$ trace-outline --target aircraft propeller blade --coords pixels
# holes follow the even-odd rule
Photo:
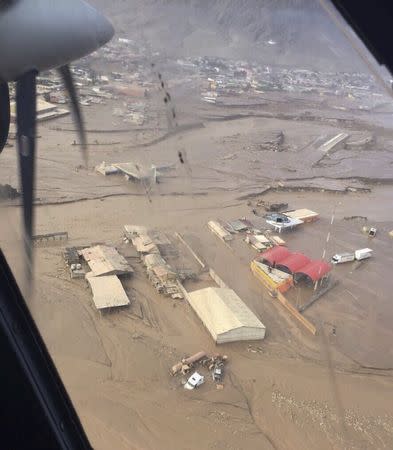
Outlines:
[[[34,195],[35,171],[35,150],[36,128],[36,71],[29,71],[17,80],[16,87],[17,129],[17,136],[19,160],[19,165],[22,189],[23,211],[24,233],[24,241],[26,256],[26,273],[28,284],[32,279],[33,260],[32,243],[34,220],[34,211],[33,207]]]
[[[78,128],[78,132],[82,150],[84,162],[86,167],[88,162],[87,151],[87,142],[84,122],[79,104],[77,95],[71,71],[69,65],[65,65],[61,67],[60,66],[59,71],[63,79],[64,84],[67,92],[70,98],[73,116]]]
[[[0,83],[0,154],[3,149],[7,141],[8,137],[10,121],[10,109],[9,92],[8,83]]]

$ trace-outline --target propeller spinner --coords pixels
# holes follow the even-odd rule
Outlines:
[[[74,118],[78,127],[84,160],[87,162],[86,137],[84,125],[71,72],[68,64],[98,49],[113,37],[114,29],[108,20],[83,0],[54,1],[50,0],[10,0],[0,3],[0,153],[7,141],[10,119],[10,112],[8,82],[16,81],[17,137],[22,194],[27,276],[30,282],[32,274],[32,240],[34,221],[33,205],[35,180],[36,122],[36,76],[40,71],[58,68],[70,99]]]

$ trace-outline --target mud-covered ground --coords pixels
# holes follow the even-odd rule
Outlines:
[[[102,316],[97,313],[84,281],[70,279],[62,258],[62,245],[36,247],[35,295],[28,302],[94,447],[134,449],[298,449],[311,448],[384,449],[393,448],[393,406],[390,399],[393,383],[391,276],[393,240],[387,234],[393,227],[391,178],[393,135],[385,116],[348,109],[347,99],[339,100],[348,110],[337,109],[312,97],[280,100],[267,94],[265,107],[201,105],[199,99],[177,97],[176,104],[186,128],[158,128],[130,129],[111,114],[116,102],[85,108],[91,144],[88,170],[83,167],[73,131],[70,117],[40,124],[38,144],[37,233],[69,231],[68,246],[102,242],[115,245],[127,254],[122,239],[122,226],[127,223],[159,228],[172,237],[179,230],[205,260],[235,290],[268,328],[264,342],[232,344],[217,348],[186,302],[161,298],[149,284],[137,259],[130,260],[137,273],[125,285],[132,301],[129,309]],[[238,236],[230,249],[210,233],[205,223],[211,219],[233,219],[250,215],[252,206],[260,199],[288,203],[290,208],[308,208],[320,212],[320,220],[284,236],[290,248],[320,259],[330,232],[327,255],[369,246],[374,250],[374,257],[360,265],[349,264],[333,268],[333,276],[340,283],[304,313],[319,329],[317,337],[310,336],[270,298],[252,275],[248,265],[255,254]],[[181,357],[200,350],[225,352],[230,357],[224,390],[217,390],[210,380],[196,392],[184,392],[180,379],[169,376],[169,368]],[[161,175],[159,185],[137,186],[120,176],[104,177],[92,169],[102,161],[175,166]],[[1,212],[1,244],[20,280],[23,264],[17,204],[5,203]],[[321,141],[343,131],[355,138],[372,132],[375,142],[362,149],[342,148],[327,155],[317,153]],[[0,182],[18,186],[15,148],[6,148],[1,157]],[[279,152],[269,149],[266,143],[281,130],[285,137]],[[365,224],[378,227],[377,237],[371,241],[360,231]],[[333,371],[328,369],[328,353],[332,359]],[[181,254],[188,252],[178,243]]]

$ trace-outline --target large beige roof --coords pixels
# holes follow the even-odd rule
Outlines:
[[[307,218],[312,218],[317,217],[320,215],[316,212],[312,211],[308,209],[299,209],[295,210],[286,212],[285,213],[288,217],[300,219],[301,220]]]
[[[265,327],[255,315],[232,289],[214,287],[210,287],[188,293],[189,302],[217,343],[241,340],[263,339],[265,334]]]
[[[87,248],[80,251],[81,254],[84,258],[92,271],[94,276],[109,275],[120,275],[134,272],[132,268],[123,256],[119,254],[115,248],[103,245],[98,245],[93,247]]]
[[[100,277],[96,277],[90,272],[85,276],[92,290],[94,303],[97,309],[103,309],[107,308],[125,306],[130,304],[129,299],[119,279],[116,275],[111,275]]]

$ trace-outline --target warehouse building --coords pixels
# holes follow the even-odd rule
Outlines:
[[[250,310],[233,290],[227,288],[209,287],[188,293],[187,298],[191,306],[210,333],[217,344],[249,340],[259,340],[264,338],[266,330],[264,326],[254,313]]]

